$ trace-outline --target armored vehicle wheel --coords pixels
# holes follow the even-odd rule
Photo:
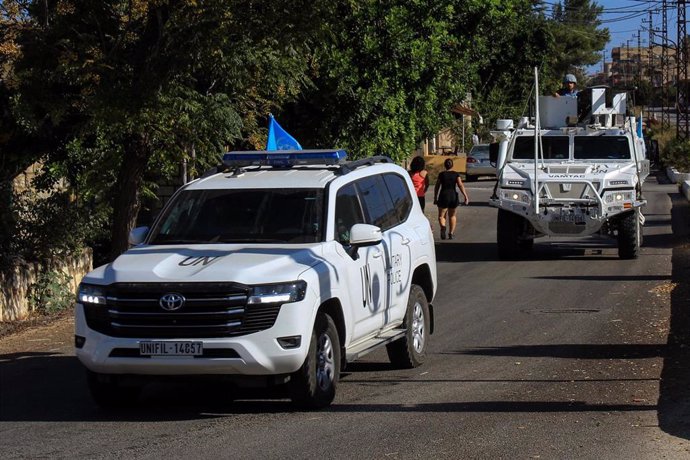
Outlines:
[[[428,302],[422,287],[412,284],[408,301],[406,315],[402,326],[406,329],[404,337],[391,343],[386,346],[388,355],[391,363],[397,367],[406,368],[412,368],[417,367],[423,363],[425,359],[429,333],[429,323],[430,319]]]
[[[307,356],[301,368],[293,374],[289,383],[290,396],[293,402],[300,407],[308,409],[316,409],[326,407],[333,401],[339,376],[340,366],[340,344],[337,329],[329,314],[319,313],[316,318]]]
[[[526,256],[532,248],[534,240],[521,238],[524,230],[524,218],[511,212],[499,208],[497,220],[497,241],[499,258],[503,260],[512,260],[521,258]]]
[[[138,399],[141,391],[141,386],[124,386],[118,383],[116,376],[99,374],[87,370],[87,381],[90,392],[93,399],[100,407],[110,409],[134,406]]]
[[[638,257],[642,239],[642,231],[638,214],[637,212],[631,212],[621,217],[618,223],[618,248],[619,258],[624,259],[634,259]]]

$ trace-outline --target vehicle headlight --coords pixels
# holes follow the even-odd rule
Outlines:
[[[529,191],[523,190],[514,190],[507,189],[502,191],[502,198],[506,200],[523,203],[527,204],[531,202],[531,195]]]
[[[93,285],[81,283],[79,287],[77,298],[77,302],[82,304],[99,305],[106,305],[106,298],[105,293],[102,286]]]
[[[619,203],[627,201],[632,201],[632,191],[610,191],[605,193],[604,198],[605,203]]]
[[[306,292],[307,283],[301,280],[287,283],[254,286],[252,289],[248,298],[248,304],[257,304],[280,303],[296,302],[304,299]]]

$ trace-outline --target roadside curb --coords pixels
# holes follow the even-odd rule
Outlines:
[[[665,171],[668,178],[672,183],[678,184],[681,194],[690,202],[690,173],[681,172],[676,169],[671,167],[667,167]]]

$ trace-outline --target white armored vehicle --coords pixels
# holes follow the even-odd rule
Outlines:
[[[626,94],[616,94],[607,105],[605,88],[593,88],[579,98],[580,111],[578,115],[578,98],[543,96],[538,97],[534,119],[522,118],[515,128],[512,120],[498,120],[494,136],[498,142],[492,144],[491,153],[497,167],[497,186],[489,204],[498,208],[497,239],[500,259],[514,259],[526,256],[531,249],[535,238],[543,236],[566,237],[604,236],[616,238],[619,257],[623,259],[637,258],[641,243],[644,218],[640,210],[646,203],[642,195],[642,185],[649,172],[649,162],[646,158],[644,143],[634,117],[626,117]]]

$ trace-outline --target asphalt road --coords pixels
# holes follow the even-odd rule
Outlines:
[[[690,211],[674,186],[650,177],[646,185],[647,219],[644,248],[638,260],[619,261],[614,247],[600,243],[574,247],[550,242],[537,242],[532,259],[515,262],[498,261],[495,243],[496,210],[486,205],[493,182],[485,180],[467,185],[472,203],[459,209],[461,221],[456,240],[437,243],[439,290],[435,300],[436,326],[427,363],[414,370],[391,369],[382,350],[349,367],[341,381],[337,398],[330,408],[316,412],[295,412],[287,400],[268,398],[266,392],[246,395],[232,402],[221,386],[196,384],[157,385],[147,388],[140,408],[111,412],[100,410],[90,401],[82,371],[72,351],[72,319],[67,317],[48,325],[0,339],[0,455],[4,458],[66,457],[111,458],[383,458],[565,458],[628,459],[690,458],[690,276]]]

